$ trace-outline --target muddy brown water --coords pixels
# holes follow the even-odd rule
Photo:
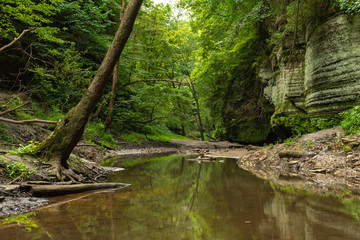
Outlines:
[[[270,182],[262,180],[239,168],[233,160],[221,160],[199,163],[180,156],[171,156],[144,160],[136,159],[119,164],[113,161],[110,165],[125,167],[126,170],[111,176],[109,180],[129,183],[133,185],[125,189],[69,195],[51,199],[55,205],[38,210],[28,217],[20,216],[32,230],[27,230],[26,226],[14,223],[0,226],[0,239],[56,239],[60,240],[69,239],[73,240],[82,239],[184,239],[225,239],[285,239],[293,240],[334,239],[360,239],[360,202],[314,195],[285,188],[280,189]]]

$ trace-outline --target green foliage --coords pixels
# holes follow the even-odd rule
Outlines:
[[[47,113],[42,114],[35,105],[35,115],[43,119],[58,120],[63,113],[67,111],[77,103],[91,80],[112,39],[119,17],[120,1],[107,0],[103,1],[91,0],[74,1],[70,0],[46,0],[42,1],[43,6],[36,6],[35,1],[27,0],[20,3],[10,0],[5,0],[14,11],[27,11],[29,22],[35,14],[39,22],[19,23],[23,29],[29,26],[42,26],[36,32],[42,35],[41,41],[32,34],[26,35],[23,46],[31,56],[26,62],[25,70],[31,71],[21,85],[26,85],[30,82],[30,87],[35,89],[33,95],[41,106],[49,109]],[[170,6],[155,5],[150,2],[145,4],[136,23],[132,40],[133,44],[128,44],[121,58],[119,76],[119,85],[125,85],[130,81],[138,81],[144,79],[175,79],[183,82],[194,66],[194,53],[197,46],[195,34],[186,21],[174,19]],[[115,111],[111,128],[117,131],[137,131],[156,136],[164,134],[149,134],[148,124],[164,126],[176,133],[180,133],[194,131],[197,127],[192,96],[187,87],[180,87],[176,84],[150,82],[131,85],[127,87],[120,87],[115,102]],[[105,145],[112,144],[112,140],[106,136],[96,135],[100,128],[93,131],[88,129],[88,139],[95,139]],[[21,111],[17,116],[22,119],[33,118],[30,114]],[[51,36],[61,37],[61,41],[51,41]],[[21,10],[22,6],[28,4],[29,10]],[[50,116],[49,111],[56,111],[55,116]],[[99,119],[104,120],[106,116],[102,113]],[[42,7],[41,11],[36,12],[37,7]],[[110,85],[105,89],[110,92]]]
[[[37,102],[32,102],[31,106],[34,111],[36,117],[40,119],[48,120],[53,121],[58,121],[63,118],[64,115],[58,107],[54,105],[50,106],[51,107],[44,108],[42,103]]]
[[[17,223],[18,224],[25,225],[25,229],[29,230],[27,231],[30,232],[31,232],[33,228],[38,228],[38,226],[35,222],[31,220],[31,216],[35,216],[36,214],[32,212],[32,213],[23,214],[6,216],[1,222],[3,224]]]
[[[1,161],[5,163],[5,169],[8,176],[13,179],[19,178],[26,179],[30,179],[30,177],[36,172],[33,170],[29,171],[29,168],[25,163],[21,162],[9,162],[5,160],[0,159],[0,161]]]
[[[355,107],[346,111],[341,114],[343,117],[344,118],[342,122],[341,123],[342,128],[344,129],[346,134],[354,134],[360,132],[360,106],[355,106]]]
[[[335,0],[336,4],[337,3],[341,10],[343,10],[348,13],[355,14],[360,12],[360,1],[358,0]]]
[[[168,79],[181,81],[185,81],[192,69],[194,62],[194,53],[196,48],[195,37],[190,28],[189,24],[184,21],[175,20],[172,15],[170,6],[153,5],[149,4],[144,6],[135,25],[133,39],[129,40],[134,44],[129,44],[120,61],[120,69],[125,69],[119,73],[119,79],[120,85],[135,81],[140,81],[143,79]],[[116,110],[111,127],[117,131],[125,132],[130,131],[141,132],[152,135],[148,128],[156,126],[163,126],[178,134],[186,133],[192,131],[197,126],[195,115],[196,113],[191,93],[187,87],[176,84],[163,82],[151,82],[141,83],[141,82],[120,89],[115,100],[115,108]]]
[[[14,151],[11,152],[14,154],[16,154],[22,156],[28,154],[34,154],[37,146],[38,142],[35,142],[31,140],[28,145],[24,146],[20,144],[20,147],[18,148]]]
[[[2,122],[0,122],[0,141],[2,141],[10,143],[15,143],[16,141],[8,129],[8,125],[6,123]]]
[[[123,140],[127,142],[131,142],[135,143],[140,144],[144,141],[148,141],[147,140],[144,134],[143,134],[132,132],[133,133],[123,134],[121,137]]]
[[[296,135],[298,136],[295,136],[285,139],[284,142],[287,146],[293,146],[298,138],[300,137],[300,135]]]
[[[61,2],[61,0],[44,0],[40,2],[36,1],[28,0],[23,0],[19,1],[15,0],[2,0],[2,4],[0,6],[0,38],[8,38],[16,36],[20,33],[16,26],[17,22],[19,22],[26,26],[24,28],[39,27],[51,23],[48,17],[53,14],[56,10],[55,3]],[[51,39],[50,34],[44,30],[38,30],[38,35],[43,36],[48,39]],[[49,27],[45,29],[49,31]]]
[[[180,3],[191,11],[192,25],[193,29],[199,32],[199,47],[197,63],[191,75],[196,81],[200,97],[200,102],[210,109],[209,117],[205,117],[207,125],[214,129],[214,136],[221,139],[229,139],[234,141],[253,142],[264,141],[270,131],[269,120],[273,110],[267,101],[261,97],[262,85],[256,75],[259,64],[264,52],[262,30],[262,25],[267,15],[267,8],[263,1],[218,1],[200,0],[190,1],[185,0]]]
[[[338,126],[340,125],[340,118],[336,116],[327,118],[321,117],[310,117],[304,114],[294,114],[288,113],[290,114],[286,114],[276,115],[272,116],[271,121],[272,125],[276,125],[285,127],[290,130],[296,135],[309,133]]]
[[[116,110],[113,123],[113,127],[118,131],[134,130],[139,132],[150,133],[148,128],[149,125],[154,126],[158,124],[163,125],[175,131],[179,132],[182,126],[187,129],[193,127],[194,116],[192,111],[194,107],[191,100],[189,92],[186,88],[174,88],[170,83],[161,83],[145,84],[130,85],[129,89],[128,96],[122,96],[122,98],[118,98],[115,103]]]
[[[103,124],[104,123],[94,122],[88,122],[88,123],[85,130],[83,138],[88,142],[97,144],[103,147],[103,146],[108,147],[116,147],[114,138],[113,137],[110,133],[110,132],[106,130]]]
[[[94,0],[81,0],[77,1],[69,0],[64,0],[56,4],[57,12],[52,16],[52,20],[55,26],[63,30],[61,34],[63,39],[69,42],[76,42],[76,50],[82,52],[86,53],[79,61],[94,68],[93,70],[97,69],[99,63],[102,59],[111,42],[115,29],[113,28],[115,24],[112,18],[113,14],[113,10],[109,8],[113,1],[111,0],[98,1]]]
[[[75,49],[75,45],[73,44],[62,53],[53,50],[52,53],[58,56],[61,60],[56,61],[53,69],[49,69],[42,66],[37,66],[32,69],[35,81],[32,87],[39,87],[35,92],[34,96],[40,100],[49,107],[58,107],[65,111],[67,111],[77,103],[88,86],[94,73],[88,68],[83,67],[84,64],[80,62],[81,56],[79,52]]]
[[[166,127],[165,125],[158,123],[159,124],[154,124],[148,125],[143,129],[144,133],[139,133],[133,132],[125,134],[124,133],[121,137],[124,141],[129,142],[133,142],[139,144],[140,144],[149,140],[158,141],[169,141],[172,139],[178,139],[189,140],[190,138],[180,135],[175,134]]]

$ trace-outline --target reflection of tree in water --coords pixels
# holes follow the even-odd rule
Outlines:
[[[195,199],[198,194],[198,190],[200,177],[202,166],[201,162],[199,165],[196,181],[195,188],[195,189],[191,197],[189,207],[190,205],[189,210],[191,211],[193,207],[195,200]]]
[[[143,179],[127,179],[122,181],[130,182],[134,182],[133,189],[137,197],[131,198],[131,202],[125,210],[127,216],[136,214],[138,218],[136,222],[131,222],[131,232],[136,235],[136,238],[153,239],[163,239],[167,237],[172,240],[176,235],[176,239],[196,239],[188,211],[184,211],[184,206],[188,205],[189,194],[193,192],[195,182],[198,170],[192,167],[192,163],[186,162],[184,157],[180,157],[175,160],[172,158],[168,159],[164,158],[160,161],[150,162],[132,168],[128,174],[132,176],[144,173],[152,178],[152,186],[151,188],[149,180],[144,177]]]
[[[263,202],[269,201],[272,196],[272,190],[260,180],[238,168],[235,163],[230,160],[226,160],[224,164],[218,162],[204,165],[201,174],[201,179],[199,189],[198,198],[194,207],[195,217],[198,222],[207,223],[200,226],[203,230],[203,237],[206,239],[252,239],[253,234],[257,235],[256,222],[265,214],[261,211]],[[246,224],[249,220],[253,224]]]

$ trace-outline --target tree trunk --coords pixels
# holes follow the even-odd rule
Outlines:
[[[114,106],[116,93],[116,89],[118,74],[119,66],[119,62],[117,62],[114,68],[113,77],[113,82],[110,97],[109,106],[109,110],[108,115],[106,119],[104,124],[105,128],[105,129],[109,128],[112,118],[113,113],[114,115]]]
[[[189,82],[189,86],[194,98],[196,105],[197,110],[197,114],[199,126],[199,129],[202,142],[203,141],[205,140],[203,131],[203,127],[200,113],[200,108],[198,100],[195,89],[193,83],[190,78]]]
[[[107,82],[111,76],[112,71],[120,56],[132,31],[135,20],[143,0],[132,0],[129,4],[124,15],[124,19],[119,26],[113,41],[96,74],[91,84],[82,97],[79,103],[67,113],[47,139],[44,140],[37,148],[37,152],[43,156],[46,160],[50,161],[55,168],[57,177],[61,179],[62,170],[67,174],[72,174],[67,172],[67,160],[71,152],[81,138],[90,115],[96,105],[101,98],[104,89]]]
[[[100,105],[95,112],[91,118],[91,121],[94,121],[100,114],[102,109],[105,105],[107,103],[108,99],[110,96],[106,96],[102,103]]]
[[[114,105],[116,93],[117,80],[118,76],[118,68],[119,62],[116,63],[118,64],[116,64],[113,72],[113,76],[112,91],[110,95],[109,108],[107,118],[105,121],[104,126],[106,130],[109,127],[112,120],[112,118],[114,110]]]
[[[119,59],[115,66],[113,72],[113,76],[112,91],[110,96],[109,107],[108,115],[106,120],[104,124],[106,130],[109,127],[112,120],[112,118],[114,110],[114,103],[116,95],[116,91],[118,76],[118,75]],[[122,0],[122,5],[120,13],[119,23],[120,25],[123,19],[126,4],[126,0]]]

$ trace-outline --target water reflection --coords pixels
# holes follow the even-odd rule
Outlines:
[[[78,194],[70,197],[80,197],[77,200],[39,211],[32,219],[39,227],[29,232],[19,225],[9,225],[0,227],[1,239],[130,239],[285,239],[360,239],[359,222],[345,213],[347,208],[334,199],[284,192],[240,169],[232,161],[204,163],[200,164],[195,161],[188,161],[183,157],[163,157],[154,159],[129,161],[116,165],[127,168],[127,170],[112,176],[110,180],[131,183],[133,186],[121,190],[94,194]],[[57,201],[63,200],[68,197],[56,198]]]

